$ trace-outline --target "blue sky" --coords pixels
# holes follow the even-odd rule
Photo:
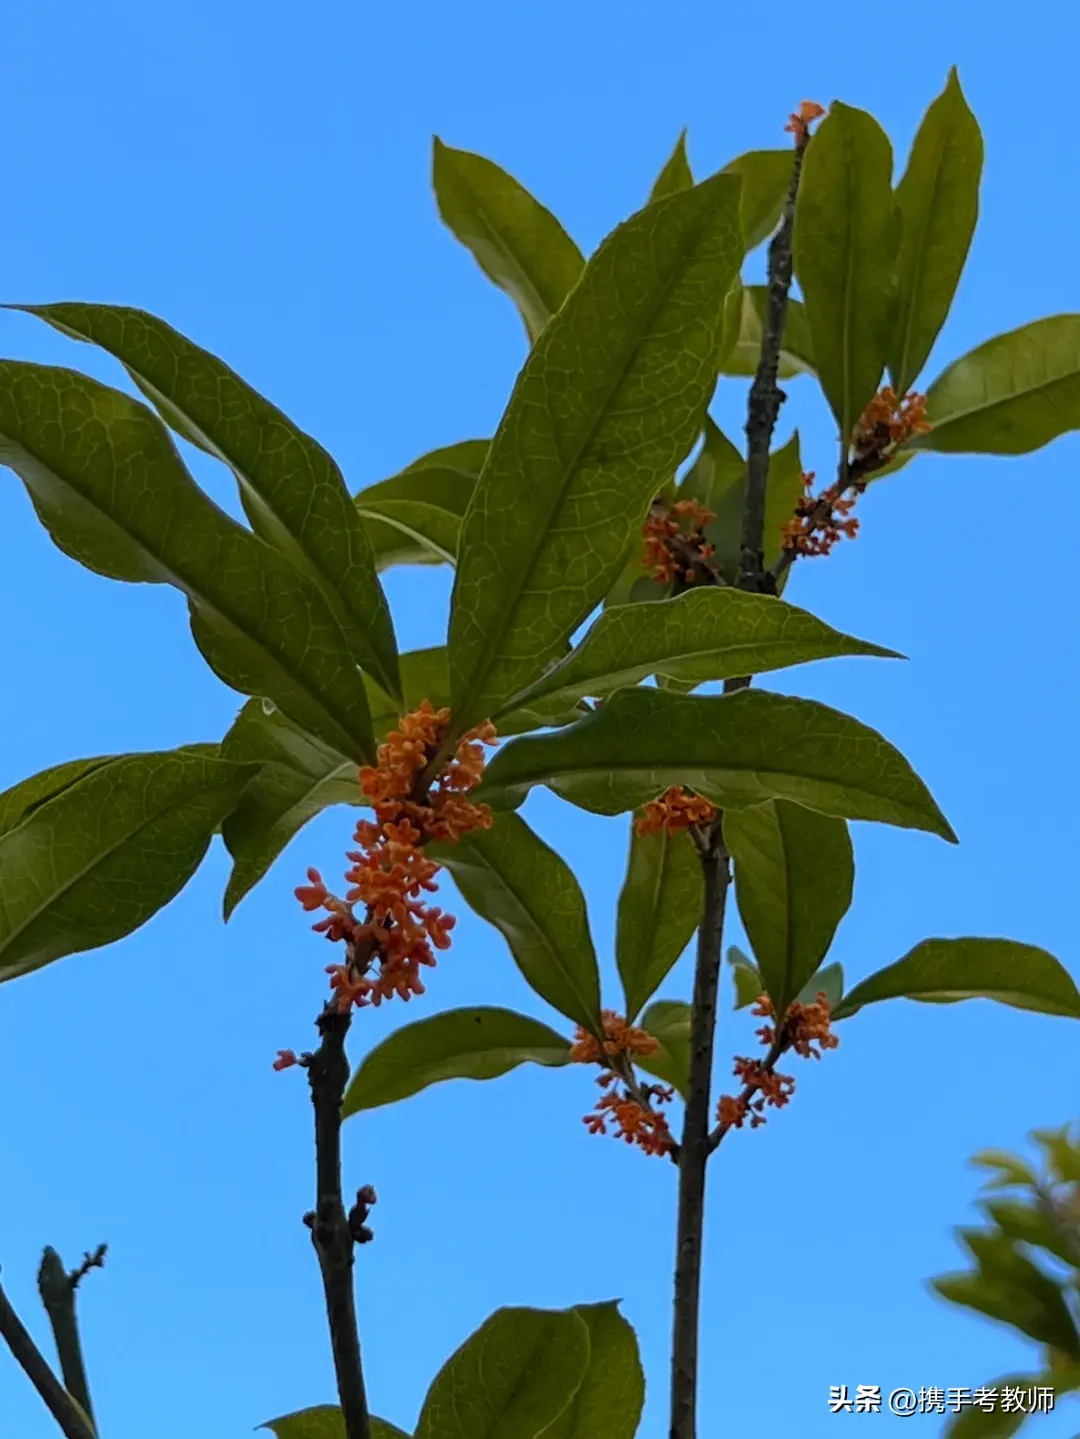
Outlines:
[[[1074,73],[1080,25],[1071,6],[1032,0],[1020,10],[949,0],[885,13],[831,0],[814,7],[610,2],[400,7],[193,1],[178,11],[115,1],[19,0],[7,9],[0,70],[6,214],[0,297],[17,302],[88,298],[147,307],[225,359],[331,449],[357,490],[438,445],[492,432],[525,349],[519,318],[439,224],[428,184],[431,135],[492,156],[535,191],[587,250],[639,204],[684,124],[699,175],[747,149],[782,144],[785,115],[804,96],[871,108],[904,154],[919,118],[955,62],[988,142],[981,223],[957,303],[927,373],[990,335],[1051,312],[1080,310]],[[327,960],[290,894],[309,862],[338,874],[350,819],[335,811],[307,829],[226,928],[219,915],[228,862],[218,842],[189,890],[141,932],[109,950],[70,959],[0,990],[0,1256],[6,1288],[42,1339],[33,1274],[44,1243],[72,1259],[107,1238],[110,1264],[87,1282],[81,1311],[103,1439],[243,1436],[263,1419],[334,1397],[314,1259],[300,1218],[312,1191],[309,1102],[301,1075],[269,1070],[276,1048],[308,1044]],[[1070,1023],[979,1004],[938,1009],[896,1002],[843,1025],[840,1051],[801,1073],[797,1101],[759,1132],[735,1135],[710,1175],[701,1435],[819,1436],[837,1431],[826,1404],[830,1384],[975,1386],[1028,1360],[1010,1333],[935,1301],[924,1280],[951,1267],[976,1183],[966,1157],[1075,1115],[1080,1048]],[[840,662],[781,675],[776,687],[825,699],[884,731],[912,759],[960,834],[958,849],[922,835],[856,826],[857,896],[834,953],[859,978],[929,935],[1000,934],[1044,945],[1080,973],[1075,937],[1078,686],[1072,565],[1078,437],[1021,460],[925,458],[865,498],[859,541],[798,569],[787,594],[841,628],[905,652],[910,663]],[[452,1084],[347,1126],[347,1180],[377,1185],[376,1243],[360,1255],[360,1307],[374,1410],[410,1428],[426,1385],[450,1351],[499,1304],[559,1305],[620,1296],[641,1337],[650,1386],[642,1439],[664,1435],[675,1175],[669,1166],[584,1132],[593,1089],[586,1073],[524,1071],[487,1086]],[[0,786],[67,758],[219,738],[240,704],[196,656],[177,594],[92,577],[51,547],[13,475],[0,481],[0,562],[8,700],[0,713]],[[613,919],[628,830],[537,797],[527,814],[582,875],[608,982]],[[461,922],[421,1010],[491,1001],[542,1014],[496,934],[453,903]],[[387,584],[404,648],[440,640],[450,586],[446,571],[397,572]],[[79,366],[115,383],[117,367],[17,316],[0,319],[0,354]],[[833,425],[808,381],[792,384],[781,433],[799,424],[807,463],[828,469]],[[20,1372],[0,1353],[0,1431],[25,1439],[54,1433]],[[396,1003],[356,1024],[357,1054],[407,1017]],[[719,1053],[747,1052],[752,1021],[724,1012]],[[729,433],[740,428],[742,390],[728,381],[716,408]],[[197,474],[231,508],[229,485],[205,463]],[[1075,1432],[1065,1411],[1038,1426],[1047,1439]],[[685,964],[661,994],[687,993]]]

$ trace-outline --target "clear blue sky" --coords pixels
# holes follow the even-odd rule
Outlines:
[[[330,448],[357,490],[435,446],[492,432],[524,353],[520,320],[438,222],[428,184],[431,134],[498,159],[551,207],[586,249],[641,202],[683,124],[699,175],[747,149],[782,144],[785,115],[804,96],[874,110],[903,156],[919,118],[955,62],[988,141],[981,224],[956,306],[930,371],[991,334],[1079,304],[1075,68],[1080,23],[1070,5],[1033,0],[1018,9],[953,0],[883,11],[837,0],[808,5],[579,3],[376,6],[195,1],[167,9],[124,1],[18,0],[6,10],[0,67],[5,211],[0,297],[14,301],[85,299],[145,306],[218,353]],[[43,1339],[33,1277],[41,1246],[54,1243],[69,1260],[106,1238],[111,1259],[83,1294],[86,1342],[103,1439],[228,1439],[275,1415],[334,1397],[315,1261],[300,1218],[312,1195],[309,1101],[302,1075],[269,1070],[276,1048],[309,1044],[327,957],[290,895],[309,862],[337,874],[350,818],[336,811],[306,830],[226,929],[219,915],[228,862],[218,842],[190,889],[140,933],[109,950],[70,959],[0,990],[0,1261],[10,1294]],[[979,1003],[955,1008],[886,1005],[843,1026],[841,1050],[801,1076],[798,1100],[758,1133],[736,1135],[713,1170],[704,1318],[702,1436],[830,1435],[829,1384],[974,1386],[1027,1361],[1011,1334],[935,1301],[924,1279],[951,1267],[975,1184],[966,1156],[1076,1114],[1080,1058],[1076,1027]],[[983,932],[1044,944],[1076,972],[1077,616],[1072,560],[1080,438],[1022,460],[924,458],[865,498],[860,539],[798,569],[788,595],[842,628],[908,653],[910,664],[836,663],[783,675],[777,687],[821,697],[881,729],[911,757],[961,835],[959,849],[910,833],[856,826],[857,896],[835,952],[858,978],[927,936]],[[642,1439],[665,1431],[674,1178],[671,1167],[584,1132],[590,1076],[525,1070],[488,1086],[452,1084],[348,1125],[347,1179],[378,1186],[377,1242],[360,1256],[360,1308],[373,1408],[408,1429],[427,1383],[449,1352],[496,1306],[621,1298],[640,1335],[651,1383]],[[13,475],[0,482],[0,573],[8,699],[1,713],[0,786],[69,757],[218,739],[240,703],[197,658],[177,594],[94,578],[51,547]],[[606,977],[627,829],[536,798],[528,815],[583,875]],[[454,904],[462,919],[424,1005],[501,1002],[542,1014],[496,935]],[[445,624],[447,572],[399,572],[388,583],[404,647],[437,642]],[[82,366],[115,382],[118,368],[21,317],[0,318],[0,354]],[[0,1353],[0,1433],[27,1439],[54,1434],[20,1372]],[[801,425],[808,464],[828,469],[833,425],[808,382],[796,383],[782,422]],[[425,1010],[392,1005],[355,1026],[360,1048]],[[720,1053],[747,1052],[751,1021],[724,1013]],[[737,430],[743,396],[729,381],[717,413]],[[1065,1411],[1039,1426],[1046,1439],[1075,1432]],[[229,485],[204,464],[198,474],[231,507]],[[683,967],[661,993],[686,993]]]

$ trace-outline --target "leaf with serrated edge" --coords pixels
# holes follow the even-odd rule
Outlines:
[[[884,369],[894,313],[893,262],[901,232],[891,184],[892,152],[888,137],[871,115],[836,101],[807,149],[797,203],[794,231],[794,265],[809,326],[817,375],[844,437],[849,437],[862,411],[875,392]]]
[[[367,1054],[350,1082],[343,1104],[343,1116],[393,1103],[417,1093],[431,1085],[453,1079],[483,1080],[500,1077],[527,1061],[551,1067],[568,1063],[570,1042],[539,1021],[503,1008],[471,1008],[446,1011],[399,1028]]]
[[[735,891],[739,910],[763,983],[777,1013],[783,1015],[818,969],[852,900],[854,877],[853,852],[845,821],[782,801],[726,812],[723,823],[725,845],[733,858]]]
[[[640,1020],[640,1027],[659,1042],[659,1050],[651,1056],[635,1056],[635,1063],[641,1068],[673,1087],[685,1099],[689,1085],[691,1013],[689,1005],[681,1001],[656,1001],[646,1009]]]
[[[221,361],[151,314],[134,308],[82,303],[60,304],[13,307],[38,316],[65,335],[100,346],[118,360],[175,431],[227,465],[237,479],[245,509],[256,533],[304,570],[321,591],[350,642],[355,659],[389,694],[399,694],[396,643],[387,602],[377,579],[371,547],[333,457]]]
[[[97,573],[131,582],[172,583],[188,596],[195,642],[219,677],[241,692],[266,696],[310,732],[365,764],[374,758],[366,693],[343,633],[317,587],[288,561],[221,511],[194,484],[162,423],[143,404],[74,371],[4,360],[0,364],[0,461],[19,473],[50,536],[63,551]]]
[[[543,784],[589,812],[611,815],[637,808],[674,785],[691,788],[724,808],[758,804],[774,798],[786,799],[841,818],[872,820],[928,831],[955,842],[955,836],[927,789],[901,754],[876,732],[853,718],[814,701],[747,689],[725,696],[684,696],[644,687],[617,691],[595,713],[556,733],[519,738],[502,748],[490,762],[476,797],[500,808],[517,808],[532,785]]]
[[[853,987],[834,1012],[835,1020],[848,1017],[867,1004],[897,997],[933,1002],[953,1002],[971,998],[988,998],[1014,1007],[1067,1017],[1080,1017],[1080,993],[1070,975],[1052,955],[1036,947],[1005,939],[958,938],[922,940],[906,956]]]
[[[414,1439],[493,1439],[499,1435],[521,1439],[539,1439],[571,1403],[587,1372],[590,1350],[589,1327],[575,1310],[557,1311],[520,1308],[498,1310],[450,1357],[435,1379],[425,1398]]]
[[[462,527],[449,636],[455,727],[468,729],[538,677],[613,584],[658,485],[667,482],[692,445],[714,385],[727,294],[742,258],[738,219],[739,180],[719,175],[692,190],[649,206],[618,227],[602,244],[566,303],[539,339],[515,386]]]
[[[699,587],[674,598],[645,605],[625,605],[606,609],[571,654],[521,695],[508,702],[508,710],[543,699],[569,703],[585,696],[599,698],[657,673],[695,685],[745,674],[757,674],[832,657],[851,656],[899,657],[894,652],[839,633],[809,613],[772,597],[750,594],[731,587]]]
[[[577,1306],[575,1311],[588,1326],[590,1341],[589,1367],[571,1404],[543,1434],[543,1439],[635,1439],[644,1400],[645,1384],[637,1340],[632,1327],[619,1312],[617,1300],[604,1303]]]
[[[1065,314],[1042,319],[991,339],[951,364],[926,392],[926,414],[932,430],[909,440],[908,448],[947,453],[1022,454],[1037,450],[1064,433],[1080,428],[1080,315]]]
[[[441,218],[454,235],[469,249],[486,275],[512,298],[522,315],[530,341],[535,342],[580,276],[585,263],[580,251],[556,218],[507,172],[485,157],[449,147],[436,137],[433,150],[433,184]]]
[[[222,819],[235,805],[255,770],[190,749],[118,756],[95,763],[57,790],[53,782],[40,788],[34,804],[11,802],[20,789],[27,799],[29,781],[0,798],[0,813],[7,809],[10,822],[0,837],[0,979],[11,979],[70,954],[102,947],[132,933],[175,897],[193,875]]]
[[[633,1020],[670,971],[691,940],[701,916],[702,882],[700,861],[688,835],[661,830],[640,836],[633,827],[626,876],[619,898],[616,939],[616,960],[624,991],[627,1018]]]
[[[951,306],[976,226],[984,146],[978,123],[967,104],[954,66],[943,93],[931,104],[916,135],[907,167],[895,194],[901,217],[901,239],[897,257],[898,307],[889,352],[889,370],[897,393],[906,394],[920,373]]]
[[[447,868],[468,905],[502,932],[526,981],[545,1000],[563,1014],[597,1035],[600,1031],[600,996],[598,968],[583,893],[569,866],[516,815],[500,816],[491,830],[474,832],[453,843],[428,845],[427,853]]]

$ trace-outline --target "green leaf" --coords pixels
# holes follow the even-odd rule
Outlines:
[[[367,1054],[350,1083],[343,1102],[342,1117],[399,1101],[445,1080],[462,1078],[477,1080],[497,1078],[528,1061],[549,1067],[568,1063],[570,1042],[545,1025],[529,1017],[502,1008],[469,1008],[446,1011],[399,1028]]]
[[[755,376],[760,359],[762,338],[768,303],[768,289],[764,286],[747,286],[743,288],[737,337],[721,367],[721,373],[730,376],[750,377]],[[789,379],[801,374],[815,375],[812,342],[805,308],[798,300],[788,299],[779,360],[778,378]]]
[[[892,149],[886,134],[871,115],[836,101],[819,128],[806,154],[794,226],[794,267],[803,295],[817,373],[844,439],[849,438],[861,413],[876,391],[884,368],[894,314],[893,263],[899,239],[899,223],[891,185]]]
[[[569,1407],[543,1434],[543,1439],[635,1439],[644,1400],[645,1384],[636,1336],[631,1326],[619,1312],[617,1301],[578,1306],[575,1311],[588,1326],[590,1342],[589,1365],[581,1385]]]
[[[932,1002],[952,1002],[973,998],[988,998],[1017,1008],[1070,1017],[1080,1017],[1080,993],[1069,975],[1055,958],[1040,948],[1005,939],[957,938],[926,940],[915,946],[907,955],[858,984],[844,998],[832,1018],[846,1018],[866,1004],[899,997]]]
[[[1040,1342],[1047,1344],[1074,1359],[1080,1354],[1080,1336],[1062,1292],[1062,1286],[1019,1251],[1009,1236],[972,1229],[960,1230],[960,1236],[976,1258],[979,1267],[970,1293],[987,1299],[981,1311],[1004,1320]],[[1008,1302],[1009,1313],[1005,1313],[1004,1301]]]
[[[805,494],[799,436],[797,431],[781,448],[771,454],[767,479],[764,538],[764,554],[766,567],[774,564],[781,554],[783,526],[794,517],[797,501]],[[715,546],[714,563],[718,563],[724,576],[732,583],[738,572],[746,489],[745,467],[739,484],[728,488],[718,498],[715,507],[715,519],[705,527],[705,536]]]
[[[740,451],[724,433],[708,413],[704,421],[704,435],[702,447],[678,489],[678,499],[695,499],[705,508],[715,512],[728,492],[737,486],[745,484],[746,461]]]
[[[98,948],[131,934],[174,898],[195,872],[224,816],[234,807],[254,768],[215,758],[202,746],[163,752],[127,755],[61,766],[0,796],[5,825],[0,837],[0,980],[12,979],[69,954]]]
[[[701,917],[702,881],[700,861],[687,833],[668,834],[664,829],[640,836],[632,826],[627,872],[619,898],[616,939],[616,959],[624,991],[627,1017],[633,1020],[661,983],[689,944]]]
[[[1044,1151],[1054,1179],[1058,1183],[1080,1183],[1080,1150],[1070,1141],[1070,1125],[1066,1124],[1058,1128],[1032,1131],[1031,1137],[1041,1146]]]
[[[691,1007],[682,1001],[656,1001],[647,1008],[641,1019],[639,1026],[659,1042],[660,1048],[652,1057],[635,1057],[635,1064],[673,1087],[685,1100],[689,1084]]]
[[[634,809],[673,786],[689,786],[726,810],[783,798],[841,818],[872,820],[929,831],[955,842],[954,834],[927,790],[900,753],[875,732],[853,718],[813,701],[748,689],[724,696],[684,696],[645,687],[618,691],[595,712],[555,734],[522,737],[503,747],[491,761],[476,796],[503,808],[516,808],[531,787],[540,783],[590,812],[610,815]]]
[[[694,188],[694,181],[687,154],[687,132],[684,127],[677,141],[673,151],[660,172],[649,196],[650,204]]]
[[[831,1012],[839,1005],[843,992],[844,975],[842,966],[838,963],[832,963],[823,967],[814,974],[795,998],[799,1003],[808,1004],[816,1002],[820,993],[824,993]]]
[[[1078,1264],[1078,1246],[1043,1209],[1011,1199],[983,1201],[985,1209],[999,1229],[1012,1240],[1040,1247],[1067,1263]]]
[[[143,405],[76,372],[4,360],[0,364],[0,461],[14,469],[26,485],[39,517],[60,549],[97,573],[132,582],[169,582],[187,594],[196,644],[220,678],[243,693],[265,695],[305,729],[363,763],[374,757],[365,689],[340,628],[319,590],[295,567],[212,504],[191,479],[161,422]]]
[[[831,657],[861,655],[896,657],[895,652],[840,634],[809,613],[772,597],[755,595],[729,587],[701,587],[657,603],[616,606],[604,611],[571,654],[519,697],[508,702],[507,709],[542,699],[567,705],[584,696],[600,698],[656,672],[693,686],[734,676],[770,671]]]
[[[433,183],[440,216],[449,229],[468,248],[486,275],[516,302],[531,342],[535,343],[551,317],[558,311],[585,268],[583,255],[555,217],[511,176],[487,158],[446,146],[436,136],[433,149]]]
[[[499,816],[492,830],[474,832],[455,843],[429,845],[427,853],[449,870],[461,894],[473,910],[502,933],[526,982],[558,1011],[594,1034],[600,1033],[600,995],[598,970],[583,893],[570,867],[516,815]]]
[[[295,564],[315,583],[348,639],[354,658],[390,695],[400,694],[396,644],[388,606],[376,575],[371,546],[352,505],[342,474],[329,454],[215,356],[197,346],[166,323],[141,310],[107,305],[61,303],[52,305],[12,307],[40,317],[63,334],[99,346],[121,362],[132,379],[176,432],[228,466],[237,480],[244,507],[256,533]]]
[[[779,800],[769,804],[726,812],[723,823],[725,843],[733,858],[736,899],[745,931],[751,942],[761,978],[777,1013],[783,1015],[816,973],[830,946],[837,928],[852,903],[855,861],[845,821]]]
[[[972,1156],[971,1164],[999,1171],[998,1177],[987,1182],[1000,1186],[1004,1183],[1028,1186],[1032,1186],[1038,1183],[1034,1171],[1023,1161],[1017,1157],[999,1149],[984,1149]]]
[[[277,1439],[346,1439],[346,1431],[342,1411],[335,1406],[317,1406],[269,1421],[258,1427],[273,1432]],[[386,1421],[373,1416],[371,1420],[371,1439],[410,1439],[407,1433]]]
[[[518,379],[463,524],[450,623],[449,645],[455,725],[469,729],[536,678],[611,588],[658,487],[668,482],[699,432],[715,379],[725,299],[742,257],[737,215],[739,181],[719,175],[690,191],[647,207],[620,226],[601,245],[569,299],[538,342]]]
[[[728,946],[727,959],[732,968],[732,973],[735,991],[735,1011],[753,1005],[764,992],[764,986],[757,965],[738,946]]]
[[[360,491],[354,502],[370,540],[378,569],[386,570],[397,565],[456,563],[460,524],[470,502],[488,447],[488,441],[468,441],[426,455],[396,475]]]
[[[792,176],[793,155],[791,150],[750,151],[730,162],[721,173],[739,175],[743,186],[740,207],[741,225],[746,252],[753,250],[772,234],[779,224]]]
[[[460,1347],[440,1371],[426,1396],[414,1439],[530,1439],[539,1439],[568,1407],[582,1385],[590,1360],[590,1328],[575,1310],[557,1311],[506,1307],[497,1311]]]
[[[222,757],[260,764],[262,768],[245,790],[235,811],[224,822],[221,833],[234,863],[224,900],[224,914],[227,921],[240,900],[259,882],[298,831],[325,808],[338,804],[362,804],[355,761],[317,740],[276,710],[268,714],[260,699],[246,704],[222,742]],[[444,647],[407,652],[399,658],[405,710],[415,709],[427,698],[437,710],[448,704],[448,679]],[[372,683],[366,681],[375,739],[380,740],[397,724],[402,710]]]
[[[947,453],[1020,454],[1037,450],[1064,433],[1080,428],[1080,315],[1065,314],[1042,319],[989,340],[950,365],[927,391],[927,417],[933,429],[908,441],[909,447]]]
[[[954,66],[942,94],[932,103],[915,137],[906,171],[895,194],[902,221],[896,267],[898,283],[898,309],[889,350],[889,369],[897,394],[906,394],[921,371],[949,311],[966,260],[977,219],[984,146],[979,126],[965,99]]]

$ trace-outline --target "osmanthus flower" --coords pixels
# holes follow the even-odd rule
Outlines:
[[[912,436],[929,432],[932,427],[926,418],[925,396],[912,392],[899,400],[891,387],[883,387],[871,400],[858,420],[851,437],[845,474],[815,497],[813,493],[814,473],[802,476],[806,493],[797,503],[795,515],[782,529],[782,546],[784,550],[808,557],[827,555],[842,537],[854,538],[859,531],[859,520],[850,517],[858,495],[865,491],[869,476],[889,462],[899,445]]]
[[[673,834],[696,825],[707,825],[716,819],[718,811],[710,801],[681,787],[672,787],[656,799],[646,803],[640,816],[635,821],[636,831],[641,837],[660,830]]]
[[[605,1091],[592,1112],[582,1119],[592,1134],[609,1134],[608,1123],[614,1124],[614,1135],[650,1154],[663,1155],[671,1149],[673,1141],[666,1118],[656,1106],[670,1102],[674,1091],[664,1086],[640,1083],[635,1077],[632,1066],[634,1057],[648,1057],[658,1052],[659,1041],[612,1010],[604,1010],[602,1014],[603,1042],[580,1026],[576,1027],[570,1061],[601,1064],[602,1072],[596,1081]]]
[[[733,1073],[743,1086],[739,1096],[723,1095],[718,1103],[717,1118],[722,1129],[741,1128],[748,1118],[752,1129],[765,1123],[764,1110],[768,1107],[781,1108],[789,1102],[795,1090],[795,1078],[776,1072],[774,1065],[782,1053],[792,1050],[802,1057],[820,1059],[822,1050],[837,1048],[839,1041],[830,1029],[830,1008],[825,994],[821,991],[814,1002],[807,1004],[795,1002],[790,1005],[777,1032],[773,1004],[767,996],[760,997],[751,1011],[755,1016],[775,1020],[756,1031],[757,1036],[770,1052],[765,1061],[739,1056],[734,1060]]]
[[[791,114],[785,128],[785,132],[794,134],[797,145],[804,145],[809,137],[809,128],[812,123],[826,114],[826,109],[817,102],[807,100],[803,100],[800,105],[798,111]]]
[[[344,899],[330,893],[317,869],[308,869],[308,883],[295,889],[304,910],[326,912],[312,927],[334,942],[345,943],[345,962],[327,967],[338,1008],[373,1005],[396,996],[406,1000],[425,991],[420,972],[436,964],[435,951],[448,949],[455,918],[428,904],[423,896],[436,891],[439,867],[422,849],[430,841],[454,841],[493,822],[489,807],[472,803],[467,796],[483,777],[485,746],[496,742],[494,727],[488,722],[467,733],[435,775],[427,775],[448,730],[451,712],[426,702],[407,715],[377,750],[377,764],[359,770],[360,791],[374,810],[375,820],[362,819],[356,826]],[[283,1069],[292,1061],[283,1050],[274,1067]]]
[[[680,500],[670,505],[660,497],[654,502],[643,526],[644,552],[642,559],[643,566],[656,581],[666,584],[676,580],[689,588],[700,582],[715,580],[717,567],[707,563],[715,553],[715,547],[705,539],[704,529],[716,516],[693,499]]]

